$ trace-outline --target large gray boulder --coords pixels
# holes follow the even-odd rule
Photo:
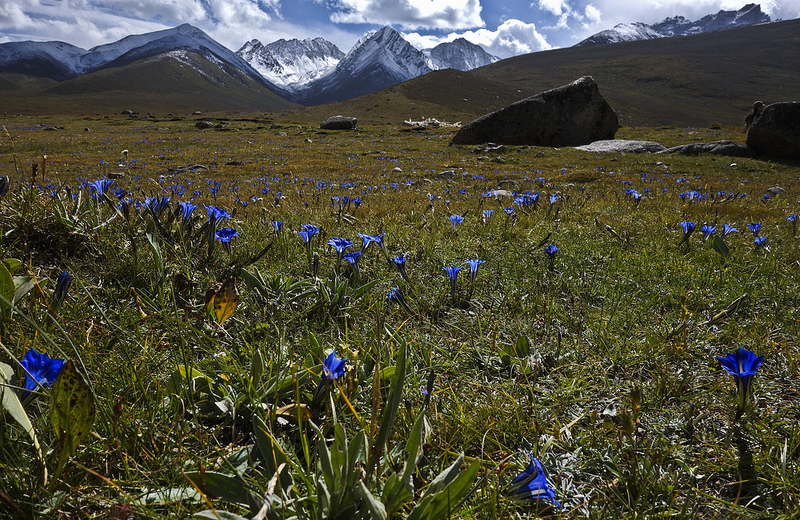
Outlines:
[[[353,117],[348,117],[337,115],[328,118],[328,119],[321,123],[320,128],[327,130],[349,130],[357,128],[357,118]]]
[[[663,151],[666,147],[657,142],[633,140],[603,140],[593,142],[589,144],[576,147],[576,149],[589,152],[600,153],[609,153],[613,152],[630,153],[653,153]]]
[[[767,105],[760,116],[754,122],[748,132],[746,143],[760,154],[774,157],[800,159],[800,102],[780,102]]]
[[[613,139],[619,126],[617,114],[600,94],[597,85],[591,76],[585,76],[570,84],[532,96],[468,123],[452,138],[452,145],[477,144],[489,142],[511,145],[556,146],[577,146],[600,140]]]

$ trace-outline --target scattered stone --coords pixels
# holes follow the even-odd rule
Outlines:
[[[484,146],[480,146],[474,149],[474,153],[479,153],[483,154],[490,153],[502,153],[506,150],[505,146],[498,144],[493,143],[489,142]]]
[[[787,190],[786,189],[780,186],[773,186],[775,187],[768,188],[765,192],[771,196],[777,196],[785,192]]]
[[[159,172],[158,171],[157,175],[162,176],[178,174],[182,174],[188,172],[192,172],[209,169],[205,166],[200,164],[189,164],[189,165],[173,167]]]
[[[702,153],[714,155],[737,157],[751,157],[755,155],[755,150],[743,144],[725,140],[707,143],[695,143],[668,148],[657,153],[661,154],[674,153],[685,155],[698,155]]]
[[[196,111],[192,114],[196,116],[202,115],[202,112],[200,111]]]
[[[90,129],[87,127],[86,127],[82,130],[85,132],[90,132]]]
[[[210,121],[202,120],[204,121],[198,121],[195,125],[196,128],[200,129],[204,129],[213,128],[215,125]]]
[[[402,169],[399,167],[395,167],[393,170],[394,173],[402,173]]]
[[[304,141],[307,143],[313,143],[313,142],[310,138],[306,138]]]
[[[511,191],[502,189],[496,189],[489,192],[488,192],[490,196],[495,198],[504,197],[513,197],[514,195],[515,194]]]
[[[510,188],[512,189],[516,189],[519,187],[519,183],[515,181],[510,179],[500,181],[497,185],[497,189],[506,189]]]
[[[440,172],[435,175],[435,178],[441,180],[445,180],[454,179],[456,175],[455,171],[453,170],[445,170],[441,172]]]
[[[287,133],[282,131],[280,131],[276,133],[276,136],[280,136],[282,137],[287,136]]]
[[[121,115],[132,115],[135,113],[131,110],[127,109],[121,112]]]
[[[604,139],[613,139],[619,125],[617,114],[601,96],[597,85],[590,76],[585,76],[570,84],[532,96],[468,123],[454,137],[451,144],[476,144],[493,142],[510,145],[558,146],[577,146]]]
[[[654,153],[666,150],[666,147],[656,142],[648,141],[626,140],[600,140],[589,144],[575,147],[576,149],[588,152],[601,153],[610,153],[614,152],[631,153]]]
[[[753,148],[757,153],[774,157],[789,158],[800,158],[800,101],[774,103],[766,106],[760,116],[753,123],[749,130],[746,141],[747,145]]]
[[[125,174],[122,172],[109,172],[106,176],[110,179],[117,179],[125,177]]]
[[[320,129],[331,130],[354,130],[357,126],[357,118],[353,117],[348,117],[337,115],[329,118],[320,124]]]

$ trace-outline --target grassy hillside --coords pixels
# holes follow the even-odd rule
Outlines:
[[[633,126],[649,126],[673,124],[683,126],[705,126],[712,122],[719,122],[726,125],[739,124],[755,100],[760,99],[769,102],[800,99],[800,19],[782,22],[727,30],[700,35],[547,51],[510,58],[473,71],[476,76],[506,80],[513,86],[541,91],[565,84],[585,75],[592,75],[600,87],[601,93],[618,112],[622,124]]]
[[[105,69],[70,80],[37,88],[43,82],[29,80],[19,76],[0,76],[0,85],[8,85],[2,104],[5,112],[12,113],[35,114],[59,113],[74,114],[78,113],[95,114],[130,109],[140,112],[176,112],[222,110],[271,110],[291,108],[297,106],[273,93],[238,71],[223,72],[219,67],[196,53],[186,53],[191,64],[166,56],[139,61],[127,66]],[[15,85],[22,87],[11,90]]]

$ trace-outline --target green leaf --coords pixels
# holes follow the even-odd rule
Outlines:
[[[385,445],[397,414],[402,397],[402,393],[405,379],[406,369],[407,345],[405,341],[400,340],[398,355],[396,365],[396,372],[395,376],[381,422],[378,434],[375,440],[375,446],[380,449]]]
[[[89,432],[93,424],[95,416],[95,403],[90,387],[83,379],[76,369],[72,360],[68,360],[64,365],[54,384],[50,400],[50,421],[57,439],[54,454],[58,459],[54,476],[58,476],[69,458],[75,451]]]
[[[712,242],[712,246],[715,251],[724,256],[727,256],[729,252],[729,248],[724,241],[721,236],[715,236]]]
[[[476,460],[471,466],[459,474],[458,470],[463,461],[463,453],[456,462],[434,479],[423,497],[408,515],[407,520],[430,520],[449,517],[453,511],[457,509],[469,493],[476,478],[480,467],[480,461]]]
[[[255,435],[256,445],[265,463],[265,474],[269,476],[274,475],[278,467],[283,463],[288,462],[288,459],[283,449],[274,439],[271,435],[267,426],[261,418],[255,413],[252,420],[253,424],[253,430]]]
[[[205,494],[221,499],[227,502],[247,506],[249,503],[248,499],[252,491],[250,487],[239,477],[217,472],[210,472],[206,471],[202,475],[198,472],[188,472],[184,474],[184,477]]]
[[[4,263],[0,263],[0,317],[5,322],[10,321],[11,315],[11,304],[13,300],[15,292],[15,287],[12,275]]]
[[[10,273],[13,273],[20,269],[21,265],[22,265],[20,260],[11,258],[7,258],[2,260],[2,264],[3,263]]]
[[[253,357],[251,364],[251,378],[252,386],[255,390],[259,387],[262,376],[263,375],[265,366],[263,357],[261,353],[260,349],[256,348]]]
[[[22,405],[13,389],[9,386],[13,373],[13,368],[5,363],[0,362],[0,405],[29,435],[40,459],[42,459],[42,452],[34,429]]]
[[[192,517],[195,518],[209,518],[217,520],[249,520],[248,518],[232,513],[224,511],[208,510],[193,514]]]
[[[529,339],[525,336],[520,336],[517,341],[515,347],[516,357],[523,358],[527,357],[530,351],[530,344]]]
[[[385,520],[388,518],[386,510],[383,504],[375,498],[367,488],[363,481],[359,479],[358,484],[358,490],[371,520]]]

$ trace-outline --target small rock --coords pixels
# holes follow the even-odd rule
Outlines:
[[[395,167],[393,170],[394,173],[402,173],[402,169],[399,167]]]
[[[215,126],[211,121],[207,121],[206,120],[202,121],[198,121],[195,125],[196,128],[201,129],[205,129],[212,128]]]
[[[131,110],[127,109],[121,112],[122,115],[132,115],[135,113]]]
[[[329,118],[320,124],[320,129],[333,130],[351,130],[357,128],[357,118],[353,117],[348,117],[337,115]]]
[[[313,143],[313,142],[310,138],[306,138],[304,141],[307,143]]]

